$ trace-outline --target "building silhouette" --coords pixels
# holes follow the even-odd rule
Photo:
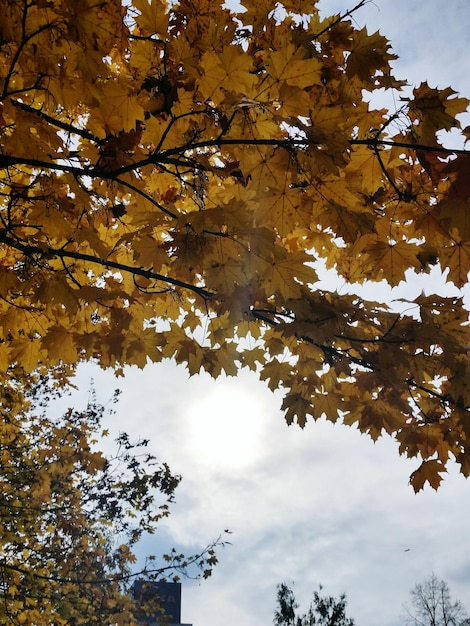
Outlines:
[[[181,624],[181,583],[148,581],[142,580],[138,580],[134,583],[132,592],[137,604],[142,607],[142,612],[137,615],[139,626],[160,626],[164,623],[167,626],[193,626],[190,624]],[[163,617],[161,611],[154,610],[147,608],[153,604],[157,604],[163,611]],[[146,614],[150,612],[154,614]]]

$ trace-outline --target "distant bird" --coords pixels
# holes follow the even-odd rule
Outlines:
[[[409,552],[410,550],[410,548],[408,548],[403,551],[405,552]]]

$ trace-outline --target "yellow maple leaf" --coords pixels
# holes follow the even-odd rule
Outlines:
[[[285,420],[289,425],[295,422],[302,428],[305,427],[307,420],[307,415],[312,413],[312,406],[310,401],[297,393],[293,393],[286,396],[283,401],[281,409],[286,411],[285,416]]]
[[[373,268],[374,278],[383,278],[392,286],[398,285],[405,277],[405,271],[414,267],[419,267],[419,260],[417,259],[418,249],[416,244],[403,241],[389,243],[381,241],[377,241],[364,250]]]
[[[433,489],[437,490],[443,478],[441,474],[447,471],[442,462],[434,459],[423,461],[419,468],[413,472],[410,478],[410,483],[416,493],[424,488],[425,483],[428,482]]]
[[[165,38],[168,28],[169,17],[168,12],[168,3],[164,0],[133,0],[132,6],[139,11],[139,15],[135,19],[141,33],[143,36],[156,35]]]
[[[273,260],[271,264],[267,263],[263,278],[265,284],[265,288],[268,294],[275,293],[280,293],[285,300],[300,298],[302,295],[302,289],[303,285],[310,285],[316,282],[318,278],[317,274],[311,265],[312,261],[311,257],[304,252],[298,251],[282,258]],[[265,265],[260,263],[260,266]]]
[[[304,59],[302,50],[297,49],[293,44],[288,44],[280,50],[275,50],[268,55],[265,60],[268,72],[271,78],[278,82],[303,89],[316,85],[321,84],[321,76],[322,66],[321,61],[315,58]]]
[[[332,393],[326,393],[322,394],[317,394],[312,402],[315,413],[315,418],[318,419],[324,415],[331,422],[336,422],[340,415],[340,411],[344,408],[344,404],[343,399],[336,394]]]
[[[99,136],[111,134],[117,134],[122,131],[126,132],[136,129],[136,122],[145,120],[145,111],[137,95],[133,95],[133,83],[131,79],[124,79],[117,81],[102,82],[98,88],[98,92],[100,100],[98,106],[92,111],[89,122],[90,128],[94,132]]]
[[[468,277],[470,270],[470,241],[462,241],[458,233],[454,230],[453,237],[454,241],[452,245],[446,246],[439,251],[439,256],[442,267],[449,267],[449,272],[448,279],[454,283],[459,288],[464,286],[468,281]]]
[[[57,364],[62,361],[66,363],[72,363],[76,362],[78,353],[76,345],[74,341],[73,334],[67,329],[61,326],[55,326],[50,328],[42,339],[41,346],[48,354],[52,364]]]
[[[292,373],[292,369],[289,363],[280,361],[275,358],[265,364],[260,374],[260,380],[268,380],[268,387],[273,391],[284,385],[286,379],[290,377]]]
[[[365,27],[355,32],[353,37],[353,48],[347,60],[347,65],[346,72],[348,76],[353,76],[357,75],[365,84],[370,85],[374,84],[376,76],[378,72],[388,74],[390,70],[389,61],[395,59],[396,55],[389,53],[390,46],[388,40],[377,31],[376,33],[369,35]]]
[[[200,65],[203,75],[199,85],[199,89],[204,99],[210,100],[217,104],[223,102],[228,92],[235,91],[249,98],[255,96],[254,88],[257,83],[256,77],[252,72],[253,68],[251,59],[239,53],[240,48],[236,46],[228,46],[219,54],[211,50],[207,51],[202,57]]]

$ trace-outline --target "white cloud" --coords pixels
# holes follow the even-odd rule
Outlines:
[[[468,483],[453,471],[437,494],[429,491],[415,495],[407,482],[414,463],[397,457],[396,443],[384,438],[374,444],[355,430],[321,421],[309,424],[305,430],[286,426],[278,407],[281,401],[252,375],[243,372],[238,378],[213,381],[207,376],[188,378],[185,370],[168,362],[141,370],[128,370],[123,387],[124,391],[112,428],[151,438],[152,451],[183,476],[171,517],[163,524],[164,534],[152,537],[150,551],[166,550],[172,541],[181,549],[196,550],[226,528],[233,530],[232,545],[223,550],[213,578],[199,585],[183,584],[183,619],[195,626],[255,626],[272,622],[276,583],[294,580],[299,599],[307,605],[313,590],[322,582],[326,592],[336,595],[346,590],[350,613],[361,626],[393,626],[411,586],[433,571],[447,579],[457,597],[465,600],[464,588],[469,580],[470,551],[465,543],[469,516]],[[219,437],[223,449],[227,445],[221,424],[226,414],[229,421],[228,435],[233,434],[233,416],[241,415],[241,434],[235,434],[236,450],[224,456],[212,451]],[[100,397],[105,400],[116,384],[110,374],[94,374]],[[206,436],[195,435],[198,419]],[[248,449],[237,460],[235,452],[245,445]],[[81,379],[90,377],[86,367]],[[215,432],[206,435],[210,426]]]

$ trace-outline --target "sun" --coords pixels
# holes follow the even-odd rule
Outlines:
[[[265,409],[257,394],[240,380],[218,381],[218,383],[210,386],[204,397],[193,399],[187,421],[189,428],[187,441],[193,456],[197,456],[200,462],[221,469],[231,469],[248,466],[257,459],[262,443],[262,434],[266,425]]]

